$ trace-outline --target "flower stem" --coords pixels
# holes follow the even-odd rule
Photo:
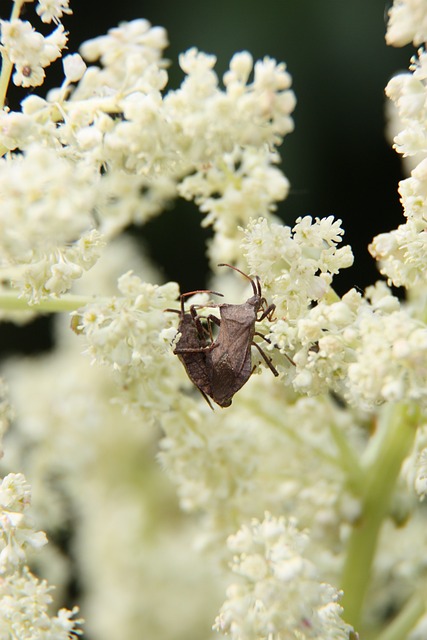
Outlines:
[[[0,310],[17,311],[29,311],[46,313],[74,311],[90,303],[94,299],[88,296],[80,296],[68,294],[58,298],[50,298],[43,300],[39,303],[34,304],[30,304],[24,299],[17,297],[16,293],[12,292],[2,292],[0,295]]]
[[[417,622],[426,611],[426,599],[420,593],[416,593],[405,605],[396,617],[383,632],[376,636],[376,640],[402,640],[402,638],[406,638]]]
[[[374,557],[382,524],[387,515],[402,463],[412,447],[419,415],[418,410],[411,405],[401,403],[396,405],[388,405],[383,411],[378,426],[376,455],[370,462],[366,472],[361,498],[361,514],[349,537],[341,585],[344,595],[342,604],[344,608],[346,621],[353,625],[356,630],[361,631],[360,626],[364,601],[370,582]]]

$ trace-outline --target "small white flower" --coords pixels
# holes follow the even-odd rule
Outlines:
[[[19,86],[28,87],[42,84],[44,77],[44,68],[48,66],[61,55],[62,49],[66,46],[67,38],[64,28],[61,24],[49,35],[45,37],[41,34],[35,31],[29,22],[16,19],[9,22],[1,19],[1,41],[3,49],[15,67],[14,83]]]
[[[395,46],[404,46],[412,41],[415,46],[422,44],[427,41],[427,9],[424,0],[394,0],[393,5],[388,11],[389,17],[387,28],[386,40],[387,44]]]
[[[127,67],[126,61],[134,52],[141,58],[145,67],[154,62],[159,62],[162,51],[168,45],[166,30],[160,27],[153,27],[146,19],[140,19],[129,22],[123,22],[116,28],[109,30],[108,34],[85,42],[80,49],[81,55],[91,63],[99,59],[105,67],[113,68],[118,72],[123,73],[123,69]]]
[[[60,18],[65,14],[72,14],[72,11],[69,7],[69,0],[38,0],[36,10],[37,13],[40,17],[43,22],[48,23],[52,22],[58,23]]]
[[[66,78],[68,82],[75,82],[79,81],[82,77],[86,69],[86,65],[83,60],[79,54],[71,54],[73,55],[68,55],[63,58],[63,62],[64,72]]]

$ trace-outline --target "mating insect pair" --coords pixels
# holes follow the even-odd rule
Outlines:
[[[276,305],[268,305],[262,294],[259,278],[251,278],[234,266],[222,264],[239,272],[251,282],[253,294],[244,304],[221,304],[208,306],[220,308],[220,319],[212,315],[202,317],[198,315],[196,306],[192,305],[189,312],[185,310],[185,298],[196,293],[209,293],[221,296],[222,294],[209,290],[202,290],[190,292],[181,295],[181,310],[167,309],[180,315],[178,330],[181,335],[175,347],[174,352],[183,364],[190,379],[200,391],[212,409],[209,397],[222,407],[230,406],[234,395],[249,379],[255,368],[252,364],[251,347],[256,347],[273,374],[279,376],[271,361],[254,339],[255,334],[267,339],[255,330],[255,323],[267,317],[270,321]],[[212,333],[212,324],[219,325],[218,336],[214,339]]]

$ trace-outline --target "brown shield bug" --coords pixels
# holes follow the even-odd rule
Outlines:
[[[217,404],[223,407],[230,406],[234,395],[249,379],[255,368],[252,364],[251,347],[255,346],[270,369],[275,376],[279,375],[271,361],[258,344],[254,342],[254,335],[267,339],[255,330],[255,323],[266,318],[271,319],[275,309],[275,304],[268,305],[266,300],[262,295],[261,285],[258,277],[251,278],[239,269],[227,264],[221,264],[217,266],[226,266],[238,272],[250,281],[254,293],[244,304],[219,304],[220,320],[211,315],[207,318],[219,326],[219,332],[212,346],[203,354],[206,362],[206,372],[209,376],[210,386],[206,392]]]
[[[180,310],[174,309],[166,309],[165,311],[179,313],[179,320],[178,331],[181,335],[175,346],[174,351],[182,363],[190,379],[199,390],[211,408],[213,408],[209,400],[208,395],[212,397],[211,382],[211,377],[208,372],[207,366],[206,355],[213,347],[213,341],[212,334],[210,330],[210,320],[204,318],[207,323],[206,327],[197,313],[195,305],[191,305],[189,312],[185,310],[185,298],[198,293],[209,293],[223,297],[222,294],[209,290],[198,290],[185,293],[180,296],[180,300],[181,306]]]

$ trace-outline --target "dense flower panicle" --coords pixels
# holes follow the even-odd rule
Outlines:
[[[359,335],[355,352],[355,362],[350,363],[348,370],[348,384],[355,401],[368,404],[385,402],[412,401],[425,405],[427,398],[427,369],[426,365],[427,347],[427,329],[424,324],[412,318],[404,309],[388,314],[364,314],[359,323]]]
[[[216,58],[191,48],[179,58],[186,76],[178,90],[165,91],[168,79],[162,52],[167,44],[166,32],[143,19],[120,25],[105,35],[82,45],[81,53],[87,62],[101,64],[86,67],[81,57],[69,56],[64,60],[65,80],[62,87],[49,93],[46,99],[32,95],[23,101],[21,113],[4,110],[0,115],[0,144],[8,151],[23,151],[22,159],[11,157],[6,163],[32,164],[38,153],[52,156],[63,169],[68,163],[71,178],[61,171],[56,177],[56,189],[62,201],[55,204],[46,197],[46,204],[55,215],[50,222],[54,231],[56,220],[62,228],[69,227],[73,243],[86,231],[78,226],[84,215],[95,212],[98,231],[110,237],[131,223],[142,223],[161,212],[177,195],[194,200],[205,215],[204,225],[215,225],[215,235],[210,251],[212,263],[237,260],[238,254],[238,227],[256,215],[270,216],[278,201],[286,197],[289,183],[275,165],[280,160],[275,148],[293,128],[292,114],[296,99],[290,87],[291,79],[284,65],[269,58],[254,63],[247,51],[235,55],[224,77],[224,90],[214,69]],[[63,293],[82,273],[81,264],[69,272],[63,286],[47,287],[40,280],[49,280],[55,259],[42,255],[28,278],[26,293],[34,301],[45,295]],[[23,180],[16,195],[6,190],[2,195],[3,208],[10,211],[7,225],[12,231],[22,222],[15,208],[18,197],[23,202],[33,200],[32,185],[39,177],[32,167],[33,180]],[[61,210],[65,201],[79,214],[65,226]],[[52,15],[67,7],[65,2],[50,5]],[[66,263],[74,261],[63,253],[59,238],[57,250]],[[26,33],[29,27],[17,20],[16,31]],[[39,40],[39,34],[31,31],[27,41]],[[30,206],[27,214],[31,228],[33,210]],[[18,267],[23,257],[14,255]],[[20,52],[17,34],[13,41]],[[72,198],[63,192],[73,189]],[[49,229],[42,229],[49,238]]]
[[[121,22],[118,27],[109,30],[107,35],[100,36],[87,41],[80,46],[81,55],[90,62],[100,61],[109,72],[115,71],[117,81],[120,77],[130,83],[130,78],[123,78],[123,69],[128,69],[129,62],[134,62],[135,57],[146,67],[153,64],[160,64],[165,67],[165,62],[162,58],[163,51],[169,45],[166,30],[161,27],[152,27],[149,21],[144,19],[137,19],[130,22]]]
[[[193,635],[195,629],[209,629],[223,593],[215,564],[198,554],[191,544],[196,522],[179,513],[173,488],[154,457],[160,432],[147,423],[140,411],[135,416],[123,414],[122,407],[110,401],[121,393],[107,367],[95,367],[81,354],[83,337],[69,332],[69,319],[58,316],[55,336],[60,348],[25,361],[17,358],[7,363],[7,377],[13,389],[13,403],[18,408],[14,428],[9,434],[2,468],[25,468],[33,489],[32,511],[48,532],[62,531],[72,512],[81,514],[74,524],[73,546],[76,565],[68,566],[59,550],[52,557],[48,554],[57,537],[53,534],[45,552],[36,557],[38,572],[58,587],[55,594],[67,588],[72,570],[82,576],[85,587],[82,603],[85,613],[87,633],[96,638],[120,637],[128,640],[147,634],[161,638],[170,637],[170,615],[174,617],[173,629],[182,637]],[[100,295],[107,297],[116,292],[117,275],[130,265],[146,280],[158,281],[160,275],[141,258],[140,251],[125,237],[108,246],[103,257],[86,278],[79,281],[79,295],[93,291],[96,284]],[[166,344],[171,357],[163,377],[193,394],[190,384],[169,343],[177,330],[171,326]],[[173,393],[174,411],[166,411],[177,419],[189,405],[180,406],[181,398],[187,395],[180,390]],[[177,323],[177,314],[164,314],[165,318]],[[164,304],[178,308],[180,303],[168,299]],[[116,578],[126,574],[126,584]],[[105,602],[114,602],[118,605],[106,607]],[[173,536],[168,528],[173,520]],[[192,399],[189,406],[198,404]]]
[[[375,468],[376,456],[393,425],[384,418],[401,402],[417,422],[427,399],[427,333],[421,301],[425,288],[427,164],[426,107],[427,55],[420,49],[408,73],[391,80],[386,91],[397,107],[403,130],[395,137],[395,149],[418,160],[412,175],[399,186],[407,223],[374,239],[370,249],[390,283],[410,288],[410,303],[400,303],[384,283],[338,297],[332,288],[334,275],[354,262],[350,246],[340,246],[343,234],[340,219],[300,217],[291,230],[274,217],[277,203],[288,195],[289,183],[280,169],[277,147],[292,129],[295,98],[285,65],[267,57],[255,63],[248,51],[235,54],[222,80],[215,71],[216,57],[192,48],[178,58],[184,77],[177,90],[167,90],[166,30],[136,19],[82,45],[80,53],[63,58],[64,82],[44,98],[30,94],[16,113],[5,108],[0,115],[0,275],[6,294],[14,288],[31,303],[61,296],[75,282],[75,291],[99,295],[75,313],[71,324],[78,336],[57,332],[57,350],[28,362],[9,362],[5,365],[19,408],[4,463],[6,472],[23,464],[35,488],[37,517],[55,531],[75,512],[75,548],[90,618],[89,636],[133,638],[161,627],[160,638],[169,631],[164,611],[172,601],[175,636],[188,637],[189,620],[198,620],[185,612],[186,588],[209,583],[200,593],[202,627],[218,600],[210,566],[196,560],[183,541],[193,537],[221,565],[225,535],[242,528],[228,539],[235,579],[214,628],[238,640],[346,640],[352,628],[341,620],[340,593],[331,585],[340,584],[347,565],[346,550],[355,523],[363,522],[370,535],[365,500]],[[149,285],[147,274],[133,275],[135,253],[124,243],[110,254],[106,245],[131,223],[143,224],[178,196],[194,201],[214,231],[208,254],[213,265],[226,261],[259,278],[265,298],[276,305],[273,319],[265,318],[256,337],[281,375],[274,379],[254,349],[253,374],[227,409],[211,411],[172,352],[177,333],[178,285]],[[45,545],[45,534],[32,529],[28,514],[30,491],[23,474],[8,474],[0,486],[0,636],[28,637],[29,624],[34,638],[62,640],[76,633],[70,610],[48,619],[50,588],[24,568],[26,548]],[[427,494],[426,434],[422,425],[397,481],[383,544],[373,573],[372,617],[377,628],[384,624],[384,611],[398,610],[413,593],[412,577],[422,584],[425,572],[415,553],[425,530],[424,516],[413,497]],[[60,18],[70,12],[68,0],[41,0],[34,6],[42,21],[59,26],[46,38],[22,20],[2,21],[2,73],[13,65],[15,83],[28,86],[42,83],[45,67],[61,55],[67,40]],[[399,0],[390,11],[388,42],[424,41],[426,3]],[[151,467],[159,435],[151,426],[162,427],[160,462],[176,487],[182,510],[203,517],[188,520],[180,530],[171,491]],[[10,407],[0,386],[0,432],[11,417]],[[157,510],[174,526],[174,537],[157,532]],[[169,599],[161,571],[184,589]],[[298,531],[294,521],[262,514],[266,511],[295,516],[311,535]],[[120,273],[117,296],[106,283],[114,269]],[[79,357],[83,340],[97,370]],[[391,550],[399,535],[404,541],[400,552]],[[128,592],[116,577],[126,575]],[[147,589],[150,573],[157,588]],[[69,578],[65,568],[58,584]]]
[[[188,200],[194,199],[202,212],[207,214],[203,221],[203,226],[213,225],[215,233],[208,250],[213,269],[220,262],[239,262],[241,253],[240,238],[236,231],[239,227],[247,224],[250,219],[261,214],[269,217],[276,207],[273,203],[285,198],[290,184],[282,173],[274,164],[279,157],[267,149],[248,149],[244,151],[236,148],[233,152],[224,154],[219,164],[211,164],[183,180],[178,187],[179,194]]]
[[[310,526],[318,540],[328,539],[334,547],[340,544],[338,538],[341,507],[349,501],[342,493],[342,479],[346,472],[347,460],[337,446],[334,434],[338,431],[344,435],[353,451],[362,451],[363,433],[353,424],[351,416],[343,412],[327,397],[318,398],[296,397],[291,388],[272,381],[270,371],[264,371],[259,375],[253,375],[250,380],[233,400],[233,412],[211,412],[205,403],[196,405],[193,398],[181,398],[180,413],[165,413],[160,420],[166,437],[161,441],[161,463],[176,486],[182,509],[190,513],[204,513],[204,525],[198,534],[201,545],[216,548],[221,555],[224,532],[231,533],[243,522],[254,516],[261,516],[264,510],[291,513],[305,526]],[[329,560],[324,568],[337,580],[337,566]]]
[[[352,628],[341,619],[342,609],[338,602],[342,594],[330,585],[320,581],[315,567],[304,555],[308,535],[298,530],[294,522],[266,514],[263,521],[253,520],[250,526],[244,526],[234,535],[228,538],[228,547],[235,555],[230,567],[240,581],[228,586],[227,599],[222,606],[214,627],[218,631],[237,640],[279,639],[283,638],[299,640],[318,639],[348,640]]]
[[[165,313],[165,309],[175,306],[178,295],[178,285],[172,282],[162,286],[153,285],[143,282],[130,272],[120,277],[118,284],[121,297],[111,298],[91,304],[78,313],[79,325],[78,330],[85,334],[88,344],[88,352],[98,364],[107,365],[115,374],[119,385],[123,392],[122,401],[130,408],[134,406],[152,413],[168,407],[172,401],[172,396],[177,384],[170,372],[177,364],[172,353],[171,342],[176,332],[175,325],[176,319],[174,314]]]
[[[427,85],[427,54],[421,49],[417,57],[413,57],[411,67],[412,73],[401,74],[391,79],[386,89],[386,93],[396,106],[400,129],[394,138],[394,148],[405,156],[413,157],[416,165],[412,170],[410,177],[400,182],[399,187],[406,222],[390,232],[377,235],[369,247],[370,252],[378,260],[380,272],[387,277],[390,284],[413,290],[426,282],[425,258],[427,245],[426,238],[427,204],[427,136],[425,126],[427,115],[426,109]]]
[[[40,580],[26,568],[21,572],[9,575],[0,581],[0,636],[4,638],[34,638],[34,640],[69,640],[78,636],[82,632],[75,626],[81,624],[82,620],[72,618],[79,612],[77,607],[72,610],[63,609],[59,610],[56,616],[50,617],[49,608],[52,602],[51,589],[45,580]]]
[[[427,371],[424,364],[427,344],[427,330],[421,322],[412,318],[409,311],[400,308],[399,302],[383,284],[368,290],[364,299],[356,290],[350,290],[340,301],[330,288],[333,275],[353,262],[349,247],[336,248],[343,232],[338,222],[330,218],[314,222],[307,217],[298,221],[294,229],[275,224],[269,225],[266,220],[251,221],[246,230],[243,246],[251,272],[261,276],[267,298],[276,304],[277,320],[268,324],[271,340],[282,352],[292,357],[295,367],[277,364],[298,392],[322,393],[332,389],[354,404],[361,406],[370,406],[386,401],[397,402],[405,398],[424,403],[427,399]],[[423,253],[418,258],[421,272]],[[274,348],[270,353],[275,360]]]
[[[328,294],[333,277],[340,269],[349,267],[354,262],[350,246],[337,247],[343,233],[340,220],[334,220],[332,216],[324,219],[316,219],[314,223],[310,215],[297,220],[294,228],[274,223],[270,225],[267,219],[252,220],[244,232],[242,247],[251,272],[259,276],[264,284],[266,294],[276,306],[277,317],[286,317],[289,323],[305,314],[313,302],[318,302]]]
[[[95,229],[94,208],[96,193],[93,183],[93,172],[88,168],[61,157],[54,150],[35,145],[30,147],[25,155],[0,160],[0,195],[2,203],[0,210],[0,273],[4,282],[11,281],[14,287],[31,302],[36,302],[49,295],[58,295],[68,290],[74,279],[79,278],[84,270],[88,270],[98,259],[104,243],[100,233]]]
[[[390,45],[400,47],[412,42],[416,46],[427,42],[427,8],[424,0],[394,0],[393,5],[388,12],[389,19],[387,25],[386,42]]]

